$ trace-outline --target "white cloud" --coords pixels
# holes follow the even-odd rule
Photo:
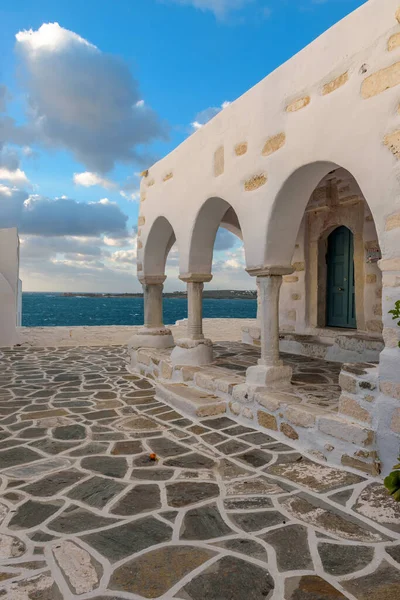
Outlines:
[[[74,173],[73,180],[76,185],[87,187],[100,186],[106,189],[112,189],[118,186],[115,183],[108,179],[101,176],[96,173],[86,171],[81,173]]]
[[[5,167],[0,167],[0,180],[12,182],[15,185],[21,185],[28,184],[29,181],[25,173],[20,168],[14,169],[16,170],[11,170]]]
[[[238,10],[249,4],[255,0],[171,0],[172,2],[184,5],[190,5],[198,9],[205,11],[209,10],[213,12],[218,18],[223,18],[227,14],[232,11]]]
[[[13,189],[5,185],[0,183],[0,199],[3,194],[4,198],[6,196],[11,197],[13,192]]]
[[[5,117],[0,120],[1,141],[27,146],[34,142],[68,150],[93,173],[103,173],[112,169],[116,162],[148,161],[149,157],[139,153],[138,147],[161,138],[166,138],[166,128],[152,109],[143,102],[138,83],[133,77],[127,65],[119,58],[102,52],[97,47],[75,33],[62,27],[56,23],[43,24],[38,30],[21,31],[16,36],[16,50],[24,68],[22,82],[26,87],[28,106],[28,122],[18,127],[13,119]]]
[[[140,200],[140,190],[136,190],[138,191],[127,193],[129,192],[121,191],[120,190],[120,195],[128,201],[137,202]]]
[[[63,236],[67,235],[84,236],[95,236],[103,234],[108,234],[115,238],[126,238],[128,234],[126,227],[128,217],[124,214],[116,203],[110,201],[106,198],[96,202],[82,203],[69,198],[62,198],[52,199],[36,194],[30,194],[19,189],[2,186],[0,190],[0,222],[3,227],[18,227],[21,233],[49,236]]]
[[[220,107],[210,107],[200,112],[196,115],[195,120],[190,124],[194,130],[198,130],[202,127],[223,110],[229,106],[232,102],[224,101]]]

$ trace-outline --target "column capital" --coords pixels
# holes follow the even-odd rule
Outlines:
[[[139,280],[142,285],[159,285],[164,283],[166,279],[166,276],[162,275],[152,276],[146,276],[142,275],[144,276],[139,277]]]
[[[212,280],[213,276],[212,274],[205,274],[189,273],[185,273],[181,275],[180,274],[179,279],[182,281],[186,283],[202,283],[209,282]]]
[[[292,274],[295,270],[294,266],[288,265],[289,266],[275,265],[263,265],[265,266],[251,267],[246,269],[247,273],[252,276],[261,277],[276,276],[280,276]]]

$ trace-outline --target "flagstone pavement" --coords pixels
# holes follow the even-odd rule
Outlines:
[[[400,509],[378,481],[310,459],[286,443],[223,416],[194,421],[155,399],[154,382],[131,375],[126,369],[125,348],[112,346],[96,348],[17,348],[0,351],[0,598],[19,600],[57,600],[73,598],[107,600],[154,598],[190,600],[392,600],[400,598]]]

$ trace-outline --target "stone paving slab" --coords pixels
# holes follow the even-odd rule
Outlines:
[[[0,351],[0,596],[12,600],[90,600],[139,600],[145,598],[192,600],[391,600],[400,598],[400,506],[394,503],[378,480],[324,464],[267,435],[239,424],[224,415],[202,418],[187,415],[154,398],[154,382],[128,373],[124,348],[123,347],[14,348]],[[239,357],[242,345],[228,349],[222,343],[218,360],[229,363],[239,373],[256,356],[252,348]],[[296,382],[304,388],[321,386],[321,376],[334,381],[337,373],[313,372],[304,358]]]

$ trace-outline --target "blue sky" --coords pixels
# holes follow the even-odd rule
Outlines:
[[[19,226],[21,241],[21,274],[25,290],[94,291],[139,291],[135,267],[138,172],[173,149],[225,105],[233,101],[345,15],[365,3],[361,0],[79,0],[57,1],[51,0],[3,0],[0,9],[0,227]],[[220,232],[216,242],[213,287],[253,288],[254,282],[244,271],[241,243],[228,232]],[[172,249],[168,267],[168,290],[182,287],[177,279],[177,248]]]

